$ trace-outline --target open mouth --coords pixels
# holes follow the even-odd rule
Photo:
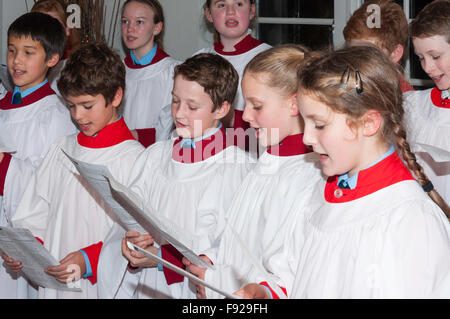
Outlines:
[[[229,20],[227,20],[225,24],[227,27],[232,28],[236,27],[240,24],[239,23],[237,20],[231,19]]]

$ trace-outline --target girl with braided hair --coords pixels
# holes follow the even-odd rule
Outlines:
[[[449,208],[432,186],[410,149],[403,124],[402,93],[397,69],[381,51],[373,47],[353,47],[323,54],[301,70],[298,97],[300,112],[305,122],[304,143],[311,146],[320,156],[322,171],[329,179],[311,187],[318,189],[312,199],[309,212],[298,220],[296,230],[303,233],[303,239],[292,244],[292,253],[298,255],[298,266],[294,277],[280,278],[280,286],[286,287],[288,296],[292,298],[407,298],[450,297],[450,226],[447,218],[450,213]],[[265,292],[260,286],[253,284],[244,288],[243,296],[250,297],[263,297]]]
[[[403,124],[402,93],[397,69],[381,51],[371,47],[356,47],[325,54],[305,68],[300,76],[299,107],[305,122],[304,142],[319,153],[323,172],[330,178],[316,195],[304,225],[305,237],[296,277],[292,290],[292,297],[366,298],[407,298],[450,297],[450,226],[447,218],[450,214],[449,207],[435,190],[410,149]]]

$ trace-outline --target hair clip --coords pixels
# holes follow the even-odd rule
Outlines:
[[[348,87],[348,83],[350,75],[350,70],[348,66],[345,71],[343,73],[341,77],[340,83],[339,87],[344,89]],[[344,83],[344,78],[346,74],[346,79]]]
[[[359,71],[358,68],[355,72],[355,79],[356,91],[358,94],[362,94],[363,92],[363,84],[361,76]]]

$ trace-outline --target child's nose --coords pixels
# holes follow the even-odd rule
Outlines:
[[[315,140],[313,136],[313,134],[311,134],[311,130],[306,127],[305,127],[303,135],[303,142],[305,145],[312,146],[314,144]]]
[[[433,71],[434,67],[434,62],[430,59],[426,59],[425,57],[422,61],[422,67],[425,72],[429,74]]]
[[[253,117],[252,116],[250,109],[251,108],[246,106],[244,109],[243,116],[242,115],[243,120],[249,123],[251,122]]]
[[[235,13],[235,9],[234,4],[230,5],[227,5],[226,12],[229,16],[230,15]]]

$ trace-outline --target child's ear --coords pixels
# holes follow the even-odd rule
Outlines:
[[[404,48],[401,44],[397,44],[397,45],[391,53],[390,56],[391,61],[392,61],[397,64],[402,58],[404,53]]]
[[[254,2],[252,5],[251,3],[250,12],[250,20],[249,18],[250,22],[255,16],[256,12],[256,6]]]
[[[294,93],[289,99],[289,105],[290,115],[293,117],[298,117],[300,113],[299,110],[297,97],[297,93]]]
[[[226,116],[227,116],[231,108],[231,104],[227,101],[224,101],[220,107],[219,107],[214,111],[215,115],[215,119],[218,120],[222,119]]]
[[[209,21],[211,23],[213,23],[213,20],[210,9],[208,8],[206,8],[205,11],[205,16],[208,22]]]
[[[381,126],[382,122],[382,117],[380,113],[378,111],[374,110],[369,110],[363,115],[362,120],[363,126],[362,128],[364,137],[365,136],[372,136],[376,134],[379,130]]]
[[[155,25],[155,29],[154,30],[153,35],[156,36],[160,34],[163,28],[163,22],[161,22],[163,21],[159,22]]]
[[[60,60],[60,58],[59,54],[56,53],[54,54],[48,59],[46,63],[48,68],[51,68],[57,65]]]
[[[111,103],[113,107],[117,107],[121,104],[123,96],[123,88],[121,87],[119,87],[116,92],[112,101],[112,103]]]

